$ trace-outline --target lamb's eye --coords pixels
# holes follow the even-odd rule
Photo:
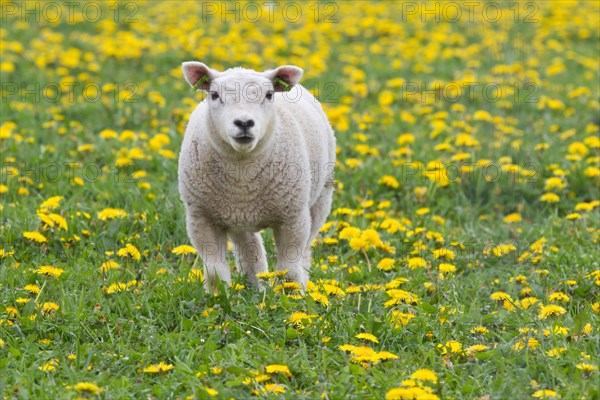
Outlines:
[[[216,92],[212,92],[210,93],[211,97],[212,100],[216,100],[219,99],[219,94]]]
[[[266,97],[267,100],[272,100],[273,96],[273,92],[272,91],[268,91],[270,92],[267,92]]]

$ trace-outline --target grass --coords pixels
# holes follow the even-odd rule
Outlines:
[[[0,140],[2,148],[0,255],[0,397],[9,399],[134,398],[437,398],[597,398],[599,325],[600,149],[598,130],[598,4],[582,1],[516,4],[502,4],[503,19],[496,22],[479,7],[453,24],[440,9],[442,23],[406,7],[414,3],[366,2],[304,4],[302,18],[287,23],[277,6],[271,23],[265,9],[261,22],[234,23],[233,18],[193,2],[151,2],[97,3],[104,15],[96,22],[76,6],[73,24],[65,20],[68,7],[62,4],[63,21],[54,24],[48,10],[37,10],[41,23],[33,24],[22,3],[2,3],[6,18],[0,31],[2,92]],[[204,94],[193,94],[183,79],[179,64],[196,58],[217,69],[242,65],[259,70],[295,63],[306,70],[303,83],[321,98],[336,132],[339,150],[333,211],[314,248],[311,286],[303,297],[274,276],[265,294],[253,290],[238,273],[232,287],[220,287],[217,296],[203,292],[201,262],[183,246],[189,244],[177,188],[177,154],[189,114]],[[481,88],[501,87],[499,100]],[[456,102],[451,88],[464,85]],[[264,232],[267,244],[273,254],[270,232]]]

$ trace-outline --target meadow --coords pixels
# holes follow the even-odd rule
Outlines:
[[[0,2],[1,79],[0,138],[0,399],[193,399],[197,398],[392,399],[599,399],[600,237],[600,179],[599,4],[594,1],[485,2],[344,1],[302,2],[178,2],[133,0],[117,2]],[[237,273],[231,287],[220,287],[217,294],[204,292],[202,266],[189,242],[177,186],[177,157],[188,117],[205,93],[193,92],[183,78],[180,63],[197,59],[218,70],[238,66],[263,70],[290,63],[305,69],[302,83],[320,99],[336,133],[338,159],[333,210],[314,246],[311,282],[304,296],[280,274],[264,274],[267,290],[260,294]],[[273,254],[272,234],[265,232],[268,251]]]

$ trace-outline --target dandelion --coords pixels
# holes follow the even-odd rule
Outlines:
[[[380,260],[377,265],[377,268],[383,271],[389,271],[393,269],[395,261],[393,259],[389,258],[384,258]]]
[[[172,251],[173,254],[180,255],[193,254],[197,254],[195,248],[189,245],[182,245],[175,247]]]
[[[43,372],[51,372],[55,370],[59,363],[57,359],[54,359],[47,362],[42,366],[41,366],[37,368]]]
[[[104,262],[100,267],[100,271],[104,272],[104,273],[110,270],[120,268],[120,264],[114,261],[109,261],[111,260]]]
[[[353,238],[351,239],[349,244],[352,249],[356,251],[366,250],[370,247],[371,247],[365,238],[361,237],[356,237],[358,238]]]
[[[48,241],[46,237],[42,234],[36,231],[26,231],[28,232],[23,232],[23,237],[24,237],[29,240],[39,243],[45,243]]]
[[[585,373],[589,374],[593,372],[598,370],[598,367],[595,365],[587,363],[580,363],[576,365],[576,368],[584,372]]]
[[[542,307],[538,316],[538,318],[542,320],[547,318],[550,316],[560,316],[565,314],[566,310],[562,307],[557,305],[551,304],[546,306]]]
[[[287,377],[291,377],[292,375],[288,367],[284,365],[274,364],[265,367],[265,369],[266,373],[271,374],[281,374]]]
[[[162,361],[157,364],[153,364],[146,367],[142,370],[142,372],[155,374],[168,372],[174,369],[174,366],[171,364],[167,364]]]
[[[570,301],[570,297],[564,293],[562,292],[555,292],[551,294],[548,296],[549,301],[568,302]]]
[[[422,387],[417,386],[413,387],[404,387],[394,388],[390,390],[386,393],[385,400],[413,400],[417,399],[422,400],[439,400],[439,396],[435,395],[430,387]]]
[[[430,209],[426,207],[422,208],[417,209],[415,213],[418,215],[425,215],[429,213],[430,211]]]
[[[482,326],[475,326],[477,327],[473,327],[470,331],[470,333],[475,334],[480,334],[484,335],[490,332],[489,331],[487,328],[486,328]]]
[[[543,389],[545,390],[537,390],[537,391],[533,393],[532,397],[540,399],[557,399],[561,397],[555,391],[547,389]]]
[[[311,292],[309,295],[314,301],[321,304],[326,307],[329,305],[329,299],[324,295],[320,293],[316,292]]]
[[[374,343],[379,343],[379,341],[376,336],[373,335],[369,333],[360,333],[355,336],[356,338],[365,340],[370,341]]]
[[[288,322],[289,322],[299,327],[303,327],[307,322],[308,324],[312,323],[312,317],[307,314],[303,312],[293,312],[290,316],[288,320]]]
[[[489,296],[491,300],[500,301],[512,301],[512,297],[508,294],[504,292],[498,291],[499,292],[495,292]]]
[[[27,284],[29,285],[25,285],[24,290],[32,294],[39,294],[41,290],[41,289],[38,285],[32,284]]]
[[[288,282],[284,282],[281,284],[277,285],[274,289],[275,292],[299,292],[302,290],[302,286],[299,283],[290,281]]]
[[[49,314],[59,309],[59,305],[53,302],[46,302],[42,304],[42,309],[44,313],[45,314]]]
[[[58,208],[63,198],[62,196],[55,196],[48,199],[41,204],[39,208],[41,210],[50,210]]]
[[[400,185],[399,184],[399,183],[395,177],[389,175],[385,175],[379,180],[379,184],[382,185],[395,189],[398,189]]]
[[[34,272],[40,275],[44,275],[49,276],[56,278],[60,277],[63,274],[64,270],[60,268],[55,267],[48,265],[43,265],[45,266],[41,266],[37,269]]]
[[[437,383],[437,376],[434,371],[427,369],[422,368],[414,372],[411,376],[412,379],[423,381],[428,381],[433,383]]]
[[[128,215],[127,214],[124,209],[110,208],[105,208],[97,213],[98,219],[102,220],[119,219],[124,218]]]
[[[396,310],[392,312],[391,317],[391,322],[394,326],[394,328],[398,328],[407,325],[414,317],[415,319],[415,315],[411,313],[404,313]]]
[[[551,193],[546,193],[541,196],[540,199],[543,202],[553,203],[558,202],[560,201],[560,197],[557,194],[553,193],[549,192]]]
[[[255,391],[254,393],[258,395],[263,394],[270,394],[268,393],[277,394],[284,394],[286,391],[284,386],[279,384],[271,383],[266,383],[264,387],[260,387],[259,391]]]
[[[129,243],[127,243],[125,247],[118,250],[117,255],[122,257],[126,257],[130,256],[134,260],[139,260],[141,259],[141,255],[138,249],[133,245]]]
[[[76,384],[72,387],[72,388],[81,393],[95,395],[101,394],[100,393],[104,390],[95,384],[88,382],[80,382]]]
[[[360,228],[353,227],[346,227],[339,233],[338,238],[347,240],[360,237],[361,232]]]
[[[556,358],[560,357],[561,353],[567,350],[565,347],[556,347],[551,349],[546,352],[546,355],[550,357]]]
[[[443,258],[447,260],[454,260],[456,256],[455,255],[454,251],[444,248],[440,248],[442,249],[433,250],[432,252],[435,259]]]
[[[408,266],[411,269],[422,268],[427,266],[427,263],[423,258],[419,257],[412,257],[407,260]]]
[[[478,352],[486,351],[488,348],[488,346],[481,344],[475,344],[477,345],[473,345],[467,348],[466,351],[471,354]]]
[[[444,273],[452,273],[456,272],[456,266],[452,265],[454,264],[445,263],[441,263],[439,266],[439,270]]]
[[[506,215],[504,218],[504,222],[508,224],[520,222],[522,221],[522,218],[520,214],[518,213],[511,213],[513,214]]]

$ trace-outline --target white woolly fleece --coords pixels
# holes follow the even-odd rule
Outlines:
[[[215,276],[230,284],[230,272],[226,260],[227,237],[233,241],[238,268],[245,272],[251,282],[260,287],[256,274],[267,271],[266,255],[259,230],[272,227],[277,245],[277,270],[289,270],[287,278],[297,282],[306,287],[311,260],[311,244],[330,212],[333,189],[333,174],[335,162],[335,139],[333,131],[319,102],[301,85],[290,79],[290,68],[296,68],[291,74],[299,78],[302,72],[298,67],[281,67],[282,71],[275,70],[262,73],[238,68],[222,72],[212,70],[200,63],[184,63],[186,78],[193,86],[204,74],[209,76],[212,84],[218,84],[216,91],[222,96],[222,86],[238,82],[244,84],[255,81],[262,86],[271,82],[277,87],[277,76],[294,87],[289,93],[277,91],[273,94],[272,105],[246,107],[244,98],[232,105],[227,101],[220,106],[210,95],[199,104],[190,117],[179,157],[179,190],[185,206],[188,235],[204,263],[207,287],[214,290]],[[235,149],[223,136],[223,119],[212,115],[219,107],[236,107],[236,114],[257,121],[257,129],[264,129],[264,133],[257,132],[258,141],[251,151]],[[203,89],[211,91],[206,83]],[[215,101],[216,105],[209,105],[209,101]],[[287,99],[298,99],[293,103]]]

